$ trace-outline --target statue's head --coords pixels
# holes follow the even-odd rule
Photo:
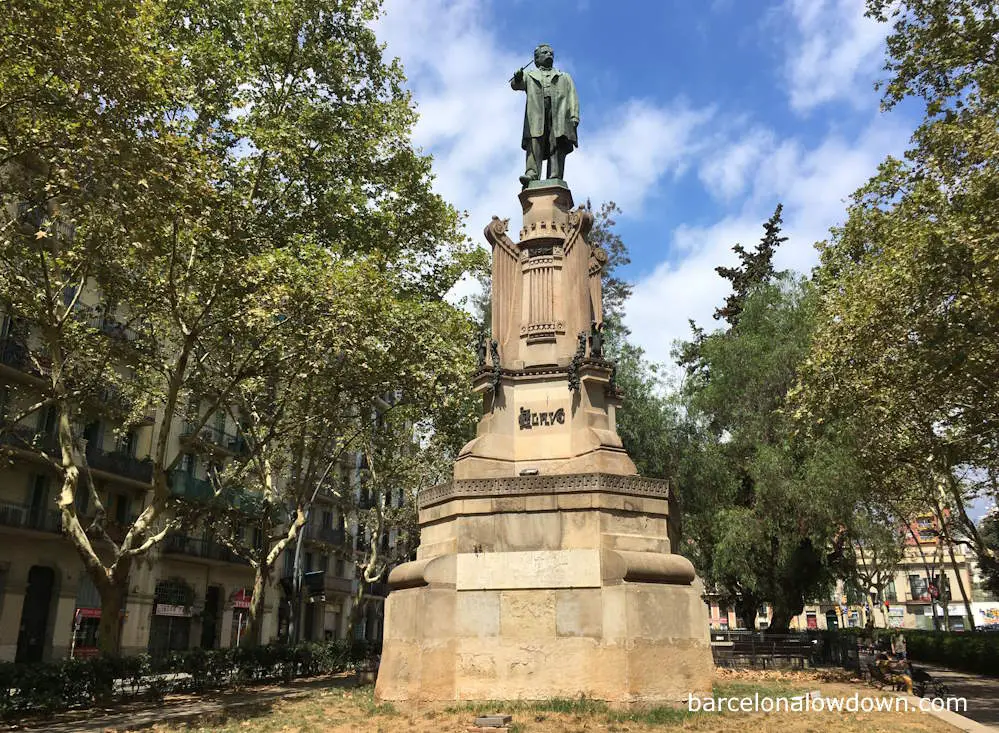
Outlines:
[[[536,65],[540,68],[552,68],[554,56],[551,46],[547,44],[540,44],[534,51],[534,60]]]

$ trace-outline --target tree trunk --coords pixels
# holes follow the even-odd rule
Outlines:
[[[948,552],[965,608],[969,626],[971,630],[975,630],[975,623],[969,597],[968,597],[962,577],[956,561],[953,545],[941,506],[938,502],[935,506],[937,517],[940,524],[942,537],[943,541],[947,548]],[[945,568],[942,582],[945,577]]]
[[[101,654],[111,656],[120,656],[121,648],[121,636],[124,605],[128,586],[130,563],[129,558],[121,558],[115,568],[112,578],[94,579],[100,596],[101,604],[101,615],[98,634],[98,645]]]
[[[790,609],[779,607],[775,604],[773,610],[773,615],[767,629],[766,633],[778,633],[783,634],[789,632],[789,628],[790,622],[794,615]]]
[[[968,620],[969,629],[974,631],[976,627],[970,600],[963,581],[960,570],[957,565],[953,546],[948,540],[947,546],[953,568],[954,568],[956,580],[961,594]]]
[[[270,568],[262,562],[257,568],[255,572],[249,615],[246,633],[243,639],[243,646],[259,646],[262,642],[263,622],[265,591]]]
[[[746,596],[744,595],[734,604],[737,612],[737,616],[741,616],[748,630],[754,632],[756,631],[756,616],[758,605],[756,596]]]

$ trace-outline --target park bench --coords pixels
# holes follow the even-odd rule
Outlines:
[[[787,635],[734,634],[730,635],[713,635],[712,648],[715,663],[721,666],[744,664],[766,668],[785,664],[803,668],[812,657],[814,649],[812,641],[806,637]]]
[[[878,688],[879,690],[890,686],[894,691],[904,691],[907,687],[903,673],[895,670],[881,668],[875,663],[868,663],[866,670],[869,684]]]

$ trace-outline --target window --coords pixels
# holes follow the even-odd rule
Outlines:
[[[74,285],[67,285],[63,290],[63,300],[64,306],[68,307],[76,297],[79,290],[78,286]]]
[[[928,587],[927,580],[919,575],[914,574],[909,576],[910,594],[913,599],[920,599],[928,597]]]
[[[313,553],[310,552],[306,552],[304,558],[304,571],[308,572],[313,570]]]
[[[190,453],[182,454],[179,468],[180,472],[184,473],[190,476],[194,476],[196,469],[196,456]]]
[[[919,539],[922,542],[934,542],[938,534],[933,519],[929,517],[918,518],[916,523]]]
[[[50,405],[46,409],[39,417],[38,430],[46,437],[54,437],[56,433],[56,429],[58,414],[57,407]]]
[[[897,593],[895,585],[894,580],[890,580],[886,585],[884,591],[884,599],[890,603],[897,602]]]
[[[130,501],[127,495],[115,492],[110,492],[108,499],[108,513],[118,524],[125,525],[128,521],[128,516],[130,505]]]
[[[323,572],[327,572],[329,568],[329,556],[325,554],[320,554],[318,558],[318,570]]]
[[[116,448],[117,452],[129,457],[135,457],[136,453],[136,449],[137,437],[135,431],[129,431],[119,436]]]

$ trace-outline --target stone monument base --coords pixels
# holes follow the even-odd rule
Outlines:
[[[395,588],[386,601],[385,636],[375,695],[381,700],[503,700],[585,696],[620,703],[658,703],[684,700],[689,693],[704,694],[711,690],[713,668],[701,586],[685,559],[675,555],[593,549],[576,549],[494,553],[460,553],[406,564],[393,578]],[[674,582],[642,582],[628,577]]]
[[[595,473],[455,481],[420,493],[421,544],[415,560],[396,567],[389,576],[391,591],[386,599],[383,647],[375,694],[382,700],[499,700],[586,696],[619,703],[671,702],[710,692],[713,668],[703,589],[689,560],[670,551],[668,484],[661,480]]]

